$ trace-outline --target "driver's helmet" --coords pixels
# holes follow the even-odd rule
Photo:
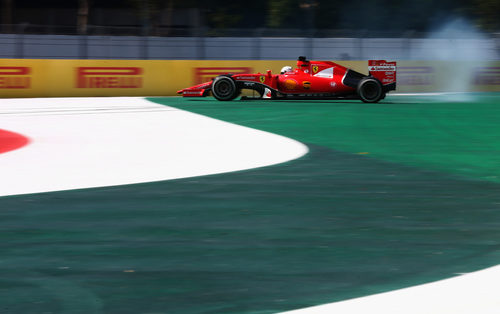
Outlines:
[[[294,69],[290,66],[285,66],[280,70],[282,71],[279,73],[284,74],[287,72],[292,72],[293,70]]]

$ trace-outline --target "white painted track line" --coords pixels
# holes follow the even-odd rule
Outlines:
[[[33,142],[23,148],[0,155],[0,172],[2,176],[0,183],[0,196],[117,185],[183,178],[242,170],[277,164],[298,158],[307,153],[307,147],[299,142],[277,135],[224,122],[199,115],[153,103],[141,98],[56,98],[34,99],[0,99],[0,128],[22,134],[30,138]]]

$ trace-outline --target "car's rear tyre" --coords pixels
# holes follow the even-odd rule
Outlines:
[[[382,85],[379,80],[372,77],[364,77],[358,84],[357,89],[357,93],[360,98],[363,102],[370,103],[375,103],[382,99],[384,96]]]
[[[219,76],[214,79],[212,86],[212,93],[214,97],[218,100],[223,101],[228,101],[232,100],[238,96],[239,92],[234,81],[231,77],[225,76]]]

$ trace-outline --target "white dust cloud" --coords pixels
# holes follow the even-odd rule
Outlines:
[[[490,41],[487,36],[465,19],[459,18],[455,18],[437,28],[423,41],[417,52],[412,58],[416,60],[427,60],[444,61],[444,67],[440,70],[445,72],[447,75],[438,75],[441,81],[439,83],[443,92],[452,92],[446,95],[441,100],[453,102],[462,101],[472,101],[474,97],[472,93],[474,74],[478,67],[486,66],[486,61],[495,59],[494,51],[488,47]]]

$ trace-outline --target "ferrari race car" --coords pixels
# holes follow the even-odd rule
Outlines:
[[[217,76],[212,81],[176,91],[184,97],[205,97],[211,93],[217,99],[221,101],[233,100],[240,95],[242,89],[249,89],[257,92],[258,97],[250,97],[250,99],[358,99],[368,103],[375,103],[384,98],[386,93],[396,89],[396,62],[388,62],[384,60],[368,60],[368,76],[330,61],[308,61],[305,56],[300,56],[297,61],[297,68],[284,67],[280,74],[273,75],[269,69],[266,74],[226,74]],[[242,97],[242,99],[249,99],[249,97]]]

